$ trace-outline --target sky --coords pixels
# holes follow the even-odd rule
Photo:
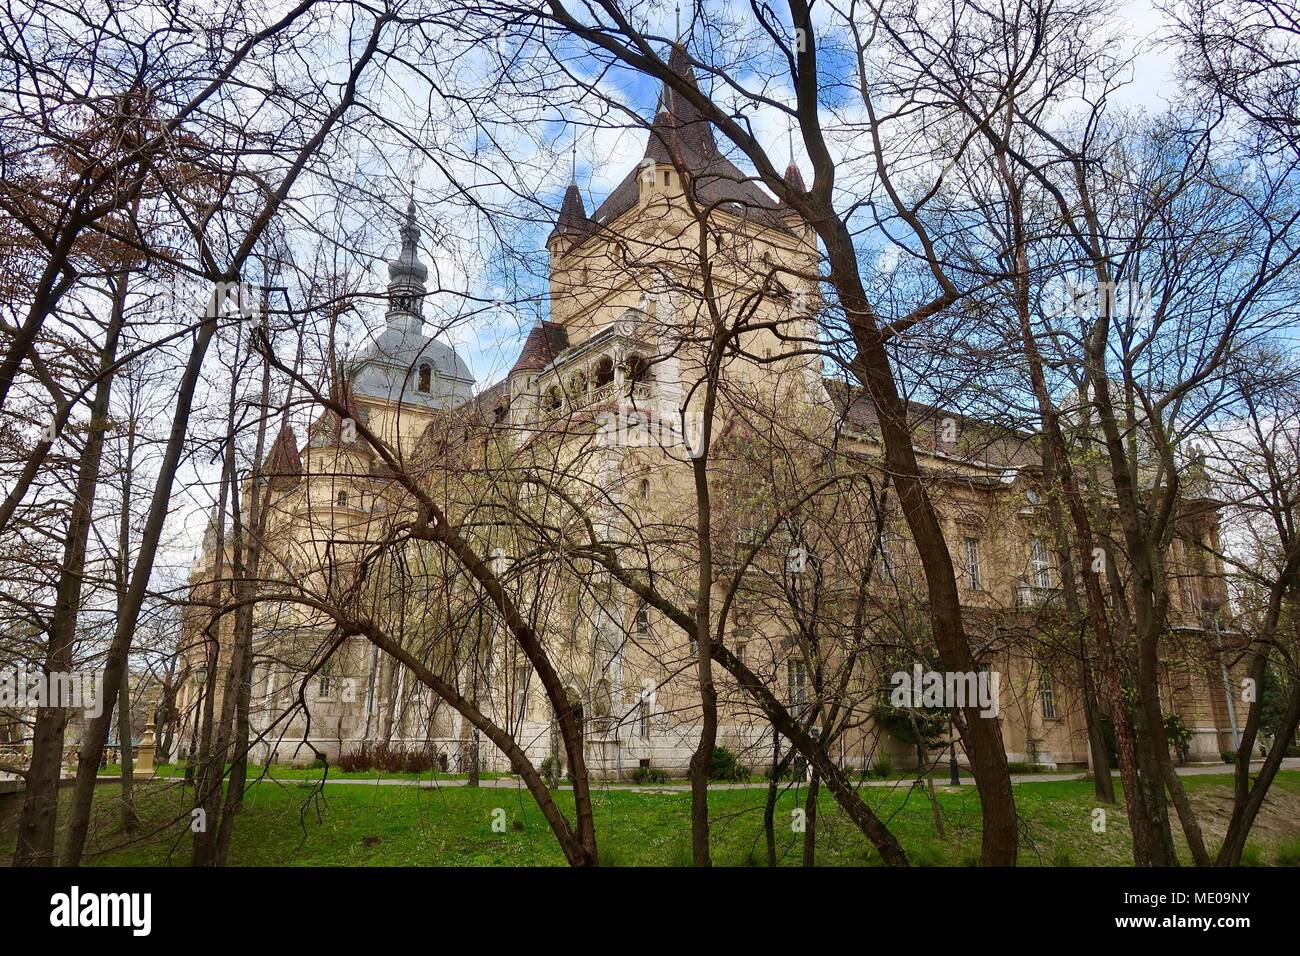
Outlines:
[[[643,155],[647,133],[624,120],[595,129],[586,121],[577,129],[576,164],[569,157],[575,133],[560,119],[538,115],[539,134],[517,137],[506,145],[516,159],[513,187],[540,197],[555,210],[571,177],[575,177],[590,213]],[[508,282],[485,254],[481,225],[433,200],[420,207],[422,223],[421,259],[454,291],[428,303],[425,314],[464,313],[466,295],[487,300],[511,297],[501,291]],[[539,275],[530,279],[534,303],[475,307],[479,314],[455,324],[441,339],[454,347],[476,377],[478,391],[504,378],[545,300]],[[1132,82],[1116,97],[1121,105],[1158,112],[1176,93],[1172,55],[1155,42],[1165,19],[1149,2],[1125,4],[1118,27],[1122,55],[1137,52]],[[351,348],[359,349],[384,326],[382,295],[387,276],[383,261],[398,252],[398,227],[405,204],[405,189],[392,191],[391,208],[365,227],[363,244],[370,258],[360,264],[362,284],[375,297],[363,307],[364,319],[346,334]],[[435,197],[446,185],[428,163],[407,160],[408,154],[388,143],[362,144],[380,157],[379,170],[401,181],[417,180],[419,198]],[[642,76],[626,72],[602,77],[602,90],[636,109],[644,120],[651,118],[659,93],[659,84]],[[176,564],[187,563],[195,554],[206,523],[206,507],[196,500],[177,514]],[[402,85],[400,76],[381,92],[394,113],[405,114],[413,125],[438,122],[418,93]],[[789,143],[785,117],[773,109],[751,114],[757,136],[769,153],[784,162]],[[504,193],[502,185],[471,164],[452,165],[459,177],[477,184],[489,199]],[[538,221],[526,237],[542,256],[548,224]],[[533,107],[505,102],[495,105],[502,115]],[[665,5],[664,34],[671,32],[671,8]],[[807,160],[796,150],[795,160],[807,171]],[[359,161],[355,175],[368,175]]]
[[[1147,1],[1123,4],[1119,32],[1124,42],[1120,54],[1139,53],[1134,62],[1133,79],[1116,97],[1117,105],[1157,112],[1178,93],[1173,77],[1174,57],[1155,42],[1165,22],[1164,15]],[[578,131],[576,177],[587,210],[590,214],[643,154],[647,134],[641,129],[615,126],[598,132],[585,127]],[[532,323],[531,316],[514,311],[493,320],[475,322],[454,331],[450,338],[476,377],[480,390],[500,380],[510,367]],[[771,110],[752,114],[756,134],[769,154],[784,161],[790,143],[784,117]],[[659,96],[659,84],[639,75],[618,86],[618,95],[649,120]],[[570,176],[570,163],[559,163],[532,184],[557,209]],[[806,171],[809,167],[796,142],[796,160]],[[558,132],[557,141],[572,142],[573,132]],[[490,272],[484,272],[485,294],[490,291]],[[544,240],[545,230],[538,230],[538,243]],[[666,20],[662,30],[669,31],[671,26]]]

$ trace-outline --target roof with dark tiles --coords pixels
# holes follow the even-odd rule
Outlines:
[[[945,408],[909,401],[907,405],[908,427],[918,450],[1010,469],[1034,469],[1041,466],[1041,456],[1033,433],[1008,425],[988,421]],[[864,388],[836,379],[826,378],[824,387],[840,417],[856,431],[870,434],[879,433],[879,418],[874,405]],[[943,440],[946,420],[955,422],[956,439],[951,442]]]
[[[295,433],[290,426],[284,424],[277,436],[259,471],[260,475],[273,481],[284,480],[294,482],[304,473]]]
[[[541,320],[529,333],[519,357],[511,370],[510,375],[525,371],[531,371],[540,369],[551,363],[569,344],[567,329],[559,323]]]
[[[675,166],[687,172],[691,194],[697,203],[706,210],[719,209],[781,231],[790,231],[789,212],[759,186],[755,178],[744,173],[719,151],[712,126],[686,96],[666,84],[661,93],[654,121],[650,129],[643,158]],[[584,223],[584,228],[591,232],[609,224],[636,206],[640,198],[640,164],[632,168]],[[692,86],[699,88],[691,61],[681,44],[673,44],[667,65]],[[571,206],[568,192],[554,236],[566,219],[565,208]],[[565,227],[572,233],[577,220],[570,214]],[[576,186],[569,189],[576,194]]]
[[[576,183],[571,183],[566,190],[556,224],[548,238],[548,242],[559,236],[581,236],[590,231],[591,224],[586,214],[582,198]]]

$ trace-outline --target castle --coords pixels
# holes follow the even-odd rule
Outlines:
[[[709,436],[711,606],[729,649],[826,737],[845,765],[937,759],[944,743],[895,740],[875,719],[887,676],[927,662],[925,595],[904,529],[890,503],[873,406],[858,388],[824,377],[818,343],[818,250],[813,230],[722,155],[711,128],[682,96],[663,90],[642,159],[589,215],[576,182],[568,187],[549,239],[549,317],[533,326],[507,377],[480,391],[454,350],[423,332],[425,277],[413,200],[390,268],[385,328],[342,374],[337,393],[350,414],[320,413],[302,440],[286,425],[259,470],[267,508],[262,578],[276,580],[253,618],[252,759],[303,762],[376,744],[433,750],[446,770],[506,770],[508,762],[448,706],[361,636],[341,634],[327,614],[284,597],[296,587],[368,615],[513,735],[536,764],[559,751],[551,708],[492,609],[447,553],[403,536],[412,503],[393,466],[407,470],[458,520],[542,636],[583,716],[588,767],[598,777],[622,777],[643,766],[682,773],[699,737],[700,704],[693,639],[614,580],[597,557],[598,545],[694,613],[701,590],[699,444]],[[1056,551],[1034,435],[920,404],[912,406],[914,440],[951,549],[976,659],[999,676],[997,712],[1010,761],[1082,769],[1091,761],[1081,696],[1089,676],[1076,633],[1062,620]],[[1189,760],[1216,760],[1231,744],[1233,713],[1203,607],[1226,598],[1221,567],[1196,556],[1219,548],[1213,502],[1189,509],[1171,553],[1179,582],[1166,649],[1162,704],[1192,731]],[[718,668],[719,741],[760,773],[776,741],[760,709]],[[196,738],[207,610],[195,607],[186,621],[182,751]],[[211,533],[191,583],[197,594],[210,587],[221,549]],[[387,460],[357,433],[357,422],[392,450]],[[694,83],[688,59],[675,48],[669,65]],[[229,620],[215,629],[217,643],[228,641]]]

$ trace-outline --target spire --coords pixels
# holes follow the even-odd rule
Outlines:
[[[807,191],[801,173],[797,164],[792,160],[785,170],[784,177],[785,183],[792,191],[796,191],[802,193]],[[783,198],[780,205],[788,205]]]
[[[698,154],[701,159],[711,159],[718,151],[712,128],[695,105],[666,82],[661,91],[645,156],[658,162],[671,162],[671,155],[682,147]],[[667,64],[670,70],[686,81],[689,86],[699,89],[691,59],[681,41],[672,44]]]
[[[413,184],[403,224],[399,230],[401,245],[399,255],[388,262],[389,281],[388,285],[389,305],[386,324],[404,334],[422,334],[422,303],[426,290],[427,268],[419,258],[418,243],[422,233],[416,221],[417,211]]]
[[[590,230],[590,222],[586,214],[581,194],[576,182],[571,182],[565,192],[555,227],[548,237],[548,243],[559,237],[577,238],[585,234]]]
[[[405,222],[400,230],[400,234],[402,242],[401,256],[406,259],[415,260],[418,254],[417,245],[421,232],[416,221],[416,205],[413,192],[408,203]]]
[[[303,472],[302,464],[295,433],[289,425],[285,424],[281,429],[259,471],[261,476],[267,478],[273,487],[291,486],[297,483]]]

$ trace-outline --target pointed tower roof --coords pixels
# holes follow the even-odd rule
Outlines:
[[[282,427],[262,465],[259,469],[259,474],[269,479],[272,484],[283,482],[295,485],[303,472],[302,462],[295,433],[287,424]]]
[[[802,193],[807,191],[801,173],[797,164],[792,161],[788,166],[784,174],[784,179],[786,183],[791,189]],[[783,199],[781,205],[785,205]]]
[[[719,153],[712,128],[698,108],[684,94],[665,82],[660,93],[655,118],[644,157],[671,163],[671,156],[679,153],[682,146],[704,159],[710,159]],[[699,89],[692,62],[684,46],[678,41],[672,45],[668,60],[668,68],[695,90]]]
[[[562,236],[582,236],[590,230],[590,222],[586,214],[581,194],[576,182],[571,182],[565,192],[556,225],[548,237],[547,242]]]
[[[788,232],[791,227],[779,210],[777,202],[724,156],[718,148],[713,129],[702,113],[685,95],[668,84],[663,85],[643,157],[658,163],[674,165],[687,173],[688,187],[701,205],[756,220],[762,226]],[[590,216],[592,230],[606,225],[638,205],[640,197],[640,167],[638,163]],[[693,89],[699,88],[692,62],[683,45],[679,42],[672,44],[666,64]]]

